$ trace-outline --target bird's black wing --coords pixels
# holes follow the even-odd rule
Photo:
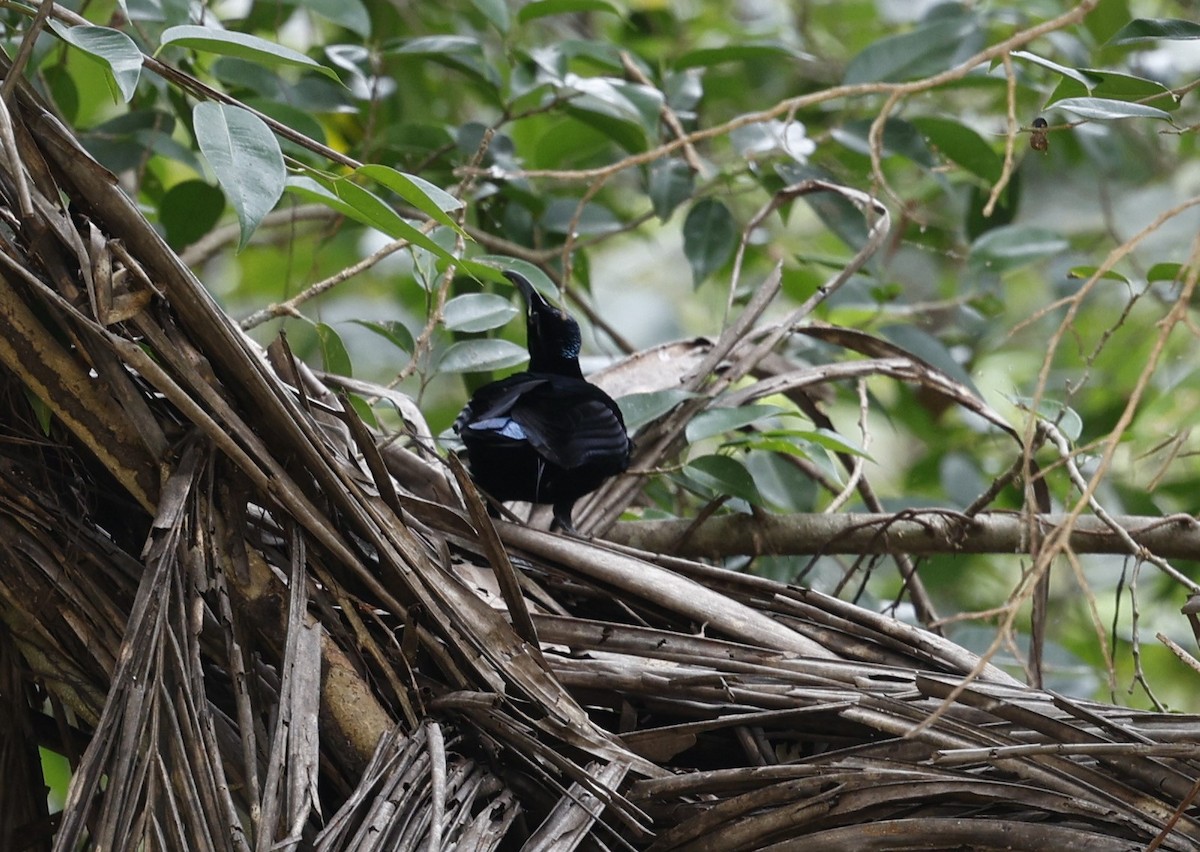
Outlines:
[[[622,470],[627,463],[631,444],[615,403],[593,387],[580,382],[586,391],[571,394],[560,389],[558,393],[537,392],[524,395],[514,404],[511,414],[513,420],[519,424],[527,440],[543,457],[562,468],[571,469],[599,460],[609,460]]]
[[[513,408],[523,395],[534,393],[541,387],[547,384],[547,380],[527,373],[519,373],[480,388],[471,398],[455,420],[453,430],[461,436],[468,431],[472,439],[502,443],[525,440],[512,418]]]

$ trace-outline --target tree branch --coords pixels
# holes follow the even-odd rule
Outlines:
[[[950,510],[938,509],[882,514],[870,513],[766,515],[720,515],[686,531],[693,525],[687,520],[617,522],[605,536],[610,541],[647,551],[685,557],[716,557],[736,555],[873,554],[904,553],[923,555],[943,553],[1029,553],[1027,518],[1020,513],[988,512],[971,517]],[[1200,523],[1190,515],[1178,514],[1165,517],[1111,517],[1138,547],[1164,557],[1200,559]],[[1095,516],[1079,516],[1069,534],[1069,547],[1077,553],[1130,554],[1129,547],[1106,522]],[[1062,525],[1069,517],[1064,514],[1037,515],[1044,536]]]

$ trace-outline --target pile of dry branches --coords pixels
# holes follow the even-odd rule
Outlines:
[[[266,356],[247,341],[117,186],[22,85],[0,110],[0,386],[5,398],[0,479],[0,832],[2,848],[323,849],[758,849],[799,840],[817,848],[1192,849],[1198,847],[1196,720],[1079,702],[1027,687],[939,636],[825,595],[663,555],[492,520],[456,469],[417,441],[381,441],[279,344]],[[791,323],[755,330],[771,281],[738,322],[696,357],[697,405],[764,365]],[[39,743],[68,756],[75,774],[62,816],[47,815]],[[611,486],[580,513],[587,528],[602,532],[635,497],[636,481]],[[669,456],[689,410],[687,404],[642,436],[640,465]],[[934,382],[924,367],[895,353],[874,353],[895,372]],[[870,200],[845,192],[876,218]],[[699,382],[729,363],[715,384]]]

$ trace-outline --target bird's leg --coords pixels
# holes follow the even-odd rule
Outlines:
[[[553,504],[553,519],[550,528],[551,531],[560,530],[567,534],[576,536],[580,535],[573,525],[571,516],[575,499],[567,501],[561,501]]]

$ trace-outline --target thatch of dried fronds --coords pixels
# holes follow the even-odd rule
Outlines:
[[[114,182],[20,84],[9,107],[0,100],[0,386],[5,397],[0,475],[0,847],[65,849],[494,849],[758,849],[806,842],[808,848],[1193,849],[1200,843],[1195,805],[1197,720],[1078,702],[1028,688],[941,637],[827,596],[690,562],[490,521],[478,499],[427,449],[379,441],[279,345],[269,360],[247,342]],[[62,817],[46,814],[38,743],[69,756],[75,773]],[[768,355],[778,334],[756,337],[751,313],[710,351],[719,361],[741,346],[745,372]],[[592,503],[586,517],[599,529],[627,505],[632,487],[620,482]],[[661,453],[675,440],[669,423],[653,435]]]

